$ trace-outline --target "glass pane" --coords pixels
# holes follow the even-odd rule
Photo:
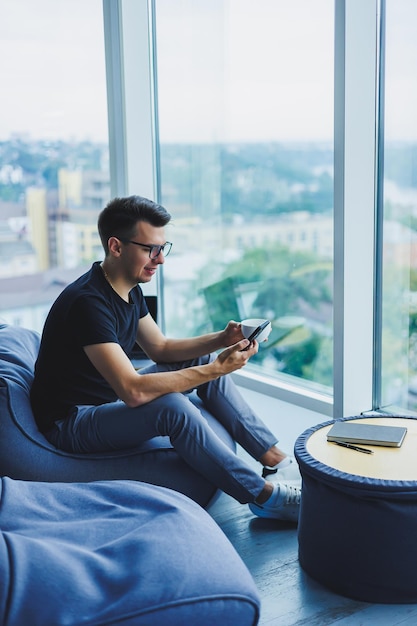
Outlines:
[[[0,4],[0,76],[2,87],[0,117],[0,321],[25,326],[40,331],[51,303],[66,284],[81,274],[92,261],[103,257],[96,227],[97,213],[109,199],[109,181],[106,90],[102,6],[101,0],[36,0],[3,0]]]
[[[383,264],[381,402],[382,407],[392,405],[405,409],[417,410],[417,116],[417,40],[415,36],[415,22],[417,18],[417,4],[412,0],[388,0],[386,4],[386,48],[384,153],[385,157],[383,187],[384,210],[383,229]]]
[[[156,0],[156,17],[161,170],[161,201],[174,217],[169,237],[175,246],[164,267],[166,331],[174,337],[223,329],[229,320],[251,317],[272,319],[273,331],[250,365],[271,376],[292,376],[331,392],[332,383],[333,155],[333,66],[334,6],[332,0],[260,0],[256,2],[245,0]]]

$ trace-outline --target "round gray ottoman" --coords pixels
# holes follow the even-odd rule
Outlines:
[[[365,454],[327,442],[326,434],[335,421],[325,422],[307,430],[299,436],[295,444],[295,455],[300,467],[303,485],[298,532],[300,566],[313,578],[333,591],[358,600],[379,603],[416,603],[417,597],[417,420],[413,418],[375,417],[356,416],[344,419],[407,427],[407,433],[401,448],[363,445],[373,450],[373,454]]]

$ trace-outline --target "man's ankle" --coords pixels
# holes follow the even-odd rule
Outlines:
[[[265,482],[265,485],[263,489],[259,495],[254,501],[258,504],[263,504],[269,499],[272,494],[274,489],[274,485],[273,484],[269,482]]]

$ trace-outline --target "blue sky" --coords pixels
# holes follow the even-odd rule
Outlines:
[[[159,64],[159,112],[162,141],[204,141],[331,140],[333,121],[333,0],[161,0],[157,0],[157,33]],[[101,0],[0,0],[0,72],[2,87],[0,110],[0,139],[7,139],[12,132],[30,133],[32,137],[51,138],[107,140],[107,118]],[[417,91],[412,86],[410,75],[415,82],[417,62],[417,38],[413,35],[417,6],[414,0],[388,0],[387,110],[390,114],[386,136],[402,139],[417,139]]]
[[[77,138],[107,139],[107,108],[105,86],[104,49],[102,26],[102,0],[0,0],[0,71],[2,90],[0,109],[0,138],[5,139],[13,132],[30,132],[33,137],[40,138],[72,137]]]

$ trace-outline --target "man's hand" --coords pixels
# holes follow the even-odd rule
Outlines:
[[[227,348],[219,354],[216,360],[221,367],[222,370],[221,375],[228,374],[244,367],[247,363],[250,357],[258,352],[258,343],[255,339],[250,345],[247,339],[243,339],[237,343]],[[244,350],[248,345],[249,345],[249,349]]]
[[[225,347],[233,346],[244,338],[241,329],[241,323],[232,320],[228,323],[226,327],[223,331],[223,341]]]

